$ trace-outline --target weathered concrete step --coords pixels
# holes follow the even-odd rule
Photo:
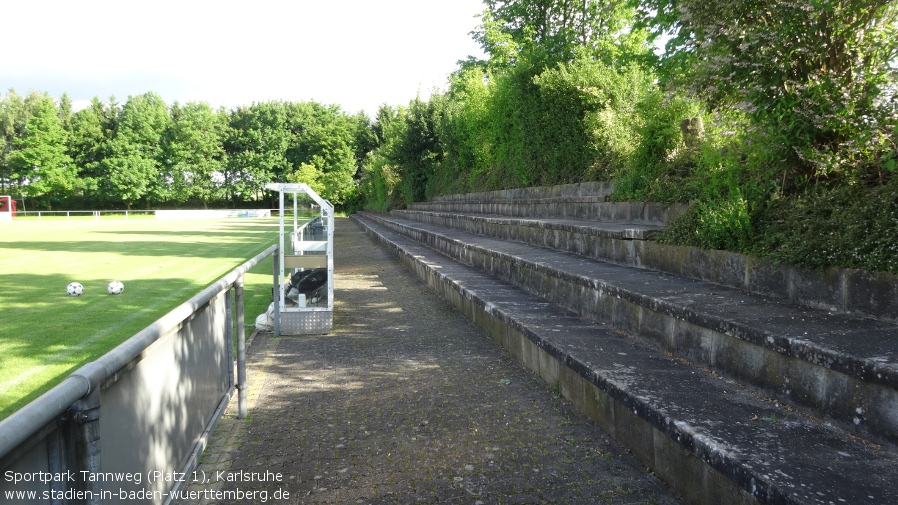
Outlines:
[[[893,452],[864,442],[811,417],[801,415],[735,384],[665,355],[607,326],[582,318],[470,266],[463,265],[415,241],[387,229],[362,215],[353,216],[375,240],[398,256],[403,263],[492,335],[497,341],[550,384],[557,384],[566,397],[690,502],[704,504],[770,503],[775,504],[898,503],[898,459]]]
[[[386,226],[466,264],[474,266],[552,302],[599,321],[609,321],[614,326],[645,337],[667,350],[711,367],[728,376],[769,391],[773,395],[822,416],[859,435],[892,442],[898,441],[898,326],[891,322],[879,321],[811,309],[709,283],[603,262],[571,254],[381,215],[367,215]]]
[[[574,234],[581,236],[621,240],[648,240],[663,229],[662,225],[640,224],[625,222],[589,221],[562,219],[539,219],[517,218],[502,216],[409,210],[393,210],[392,214],[405,219],[449,227],[480,235],[500,238],[561,249],[558,245],[559,235]]]
[[[604,201],[611,195],[613,188],[610,183],[598,181],[549,186],[517,188],[484,192],[444,195],[435,197],[432,201],[438,202],[457,201],[482,202],[519,200],[540,200],[563,199],[574,199],[581,198],[593,201]]]
[[[661,244],[650,239],[661,226],[549,219],[511,218],[457,213],[405,210],[392,213],[406,219],[459,229],[471,233],[566,251],[598,259],[715,283],[811,307],[852,313],[898,323],[898,276],[886,273],[846,269],[833,269],[823,272],[775,264],[769,261],[732,252]]]
[[[607,202],[612,190],[611,184],[603,182],[587,182],[575,184],[512,189],[487,192],[438,196],[430,201],[412,203],[409,208],[413,210],[531,218],[547,218],[596,221],[664,226],[672,219],[687,209],[688,205],[645,202]]]
[[[640,224],[664,226],[675,217],[687,209],[687,204],[663,204],[648,202],[612,202],[596,201],[589,197],[564,198],[536,200],[518,199],[487,201],[435,201],[412,203],[409,210],[451,213],[480,214],[511,217],[561,219]]]

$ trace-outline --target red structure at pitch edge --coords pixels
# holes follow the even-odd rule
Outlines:
[[[0,221],[9,220],[16,216],[16,201],[9,196],[4,195],[0,195]]]

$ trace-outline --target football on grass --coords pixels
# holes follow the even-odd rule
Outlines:
[[[77,282],[73,282],[67,285],[67,294],[71,296],[80,296],[83,292],[83,285]]]
[[[118,281],[111,281],[107,286],[107,290],[109,294],[116,295],[121,294],[124,290],[124,286],[122,282]]]

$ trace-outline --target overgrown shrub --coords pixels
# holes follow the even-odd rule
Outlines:
[[[888,183],[873,188],[855,185],[824,189],[820,188],[805,194],[771,201],[760,217],[755,236],[756,242],[747,248],[747,252],[770,258],[783,263],[818,269],[834,266],[898,273],[898,178],[893,177]]]
[[[775,149],[775,140],[744,127],[744,118],[738,114],[729,116],[708,117],[708,127],[700,141],[690,148],[683,145],[674,165],[685,166],[685,170],[678,173],[668,170],[666,184],[660,190],[648,192],[648,199],[676,201],[689,201],[693,204],[687,214],[674,221],[662,237],[663,242],[717,249],[743,251],[753,242],[759,215],[770,200],[783,195],[781,167],[770,155]]]
[[[405,138],[407,126],[406,118],[408,113],[407,109],[402,107],[394,109],[388,106],[384,106],[378,111],[377,120],[373,128],[375,134],[377,146],[365,159],[359,185],[359,192],[364,200],[364,208],[380,211],[385,211],[391,208],[403,206],[405,202],[401,199],[399,187],[401,180],[401,169],[399,165],[398,144]]]
[[[490,167],[471,183],[490,189],[521,187],[540,184],[554,177],[549,174],[556,168],[538,164],[540,156],[537,137],[546,125],[541,124],[542,108],[538,100],[538,93],[533,79],[543,68],[537,57],[532,56],[521,58],[515,66],[494,77],[490,89],[490,98],[486,116],[487,134],[490,140]]]
[[[546,182],[556,181],[573,182],[607,179],[629,163],[638,142],[638,130],[644,122],[639,105],[647,98],[659,92],[653,84],[653,74],[635,65],[618,70],[589,57],[582,56],[572,61],[547,70],[534,78],[543,111],[541,123],[543,127],[536,133],[534,145],[541,154],[541,162],[551,173]]]
[[[772,0],[647,0],[645,12],[656,29],[674,32],[666,60],[678,64],[667,69],[676,85],[706,100],[711,107],[741,110],[750,119],[753,127],[776,141],[778,159],[790,167],[785,185],[798,187],[817,182],[855,183],[888,168],[890,151],[894,151],[895,103],[895,58],[898,53],[898,3],[887,0],[799,0],[787,2]]]
[[[618,199],[666,201],[676,201],[692,198],[691,192],[684,190],[683,181],[689,177],[696,153],[693,148],[686,149],[681,126],[684,120],[698,116],[699,110],[697,105],[677,97],[666,97],[660,89],[654,88],[644,95],[638,104],[634,115],[635,131],[631,156],[618,166],[615,175],[615,187],[614,198]]]
[[[472,183],[480,174],[489,170],[492,165],[492,140],[489,127],[490,87],[490,77],[480,67],[470,67],[460,70],[452,79],[450,88],[447,93],[445,103],[437,122],[438,135],[445,151],[442,165],[435,178],[433,188],[434,194],[464,193],[474,187]]]
[[[364,208],[383,212],[398,205],[397,198],[399,178],[394,168],[382,154],[372,152],[365,164],[366,169],[360,182],[360,192],[364,201]]]

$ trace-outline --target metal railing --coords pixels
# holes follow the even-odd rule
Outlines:
[[[0,423],[0,503],[98,504],[103,503],[168,503],[173,492],[185,487],[211,432],[237,388],[239,419],[247,415],[246,380],[246,341],[243,304],[243,274],[271,254],[276,260],[278,247],[274,244],[92,363],[83,366],[54,387]],[[273,275],[277,284],[278,265],[275,259]],[[236,382],[234,351],[236,337]]]

